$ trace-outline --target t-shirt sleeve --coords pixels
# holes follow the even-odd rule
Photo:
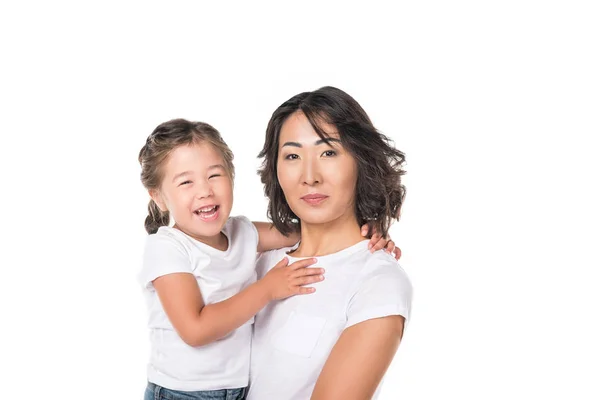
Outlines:
[[[238,225],[238,228],[242,233],[243,240],[251,240],[254,245],[255,250],[258,246],[259,236],[256,227],[247,217],[243,216],[237,216],[233,217]]]
[[[412,297],[412,286],[405,272],[394,260],[393,262],[382,262],[366,266],[367,271],[360,279],[357,287],[350,299],[347,310],[347,322],[345,328],[370,319],[379,318],[394,315],[402,315],[409,322]]]
[[[192,266],[189,256],[184,246],[175,238],[159,232],[148,236],[143,256],[142,265],[142,269],[139,275],[139,280],[144,288],[152,288],[152,281],[161,276],[173,273],[193,273]]]
[[[256,261],[256,269],[257,279],[262,279],[272,268],[277,263],[273,263],[272,260],[273,259],[272,254],[275,252],[272,250],[261,253],[259,253]]]

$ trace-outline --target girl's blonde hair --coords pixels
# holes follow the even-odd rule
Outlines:
[[[163,166],[169,155],[175,148],[184,145],[207,143],[211,144],[223,157],[226,171],[233,185],[234,175],[233,154],[217,130],[210,125],[202,122],[194,122],[183,119],[174,119],[158,125],[147,139],[145,144],[140,151],[138,159],[141,166],[141,182],[147,190],[160,190],[161,183],[164,177]],[[145,221],[145,228],[148,234],[156,233],[159,227],[168,225],[170,221],[169,211],[162,212],[156,203],[151,199],[148,205],[148,215]]]

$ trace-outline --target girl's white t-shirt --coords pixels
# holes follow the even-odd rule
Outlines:
[[[314,285],[316,293],[298,296],[271,303],[256,315],[255,320],[252,347],[249,400],[282,399],[296,400],[310,399],[314,386],[331,351],[344,329],[369,319],[401,314],[409,321],[412,296],[412,287],[407,275],[392,256],[382,251],[371,254],[367,247],[369,241],[365,240],[334,254],[320,257],[315,265],[325,269],[325,280]],[[257,273],[260,280],[292,248],[287,248],[264,253],[257,262]],[[290,264],[299,259],[288,256]]]
[[[147,372],[148,381],[173,390],[195,391],[246,387],[248,383],[252,319],[236,330],[219,340],[204,346],[191,347],[180,338],[166,315],[152,283],[155,278],[172,273],[191,273],[196,277],[205,305],[228,299],[256,281],[255,264],[258,239],[257,230],[247,217],[230,217],[222,231],[228,237],[229,245],[227,251],[220,251],[196,240],[176,229],[162,226],[157,233],[148,236],[143,257],[143,266],[139,276],[148,308],[151,351]]]

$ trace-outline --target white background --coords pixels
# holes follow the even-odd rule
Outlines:
[[[148,347],[143,299],[135,280],[143,244],[147,197],[140,183],[137,154],[147,136],[159,122],[178,117],[209,122],[219,129],[234,152],[237,171],[234,212],[258,220],[266,219],[266,204],[256,170],[267,121],[276,107],[294,94],[332,84],[355,96],[380,130],[388,135],[407,156],[407,197],[401,221],[390,232],[403,251],[401,262],[415,286],[413,318],[386,379],[380,399],[599,399],[600,366],[599,192],[598,139],[600,131],[600,15],[593,1],[427,1],[391,3],[251,2],[216,5],[205,2],[122,2],[16,2],[0,5],[0,167],[2,195],[0,377],[3,398],[140,399],[144,388]]]

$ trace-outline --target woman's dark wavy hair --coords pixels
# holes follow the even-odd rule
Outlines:
[[[369,222],[369,236],[374,228],[383,235],[387,235],[392,219],[399,219],[401,207],[407,190],[401,183],[401,176],[406,173],[402,168],[405,162],[405,155],[394,147],[390,139],[376,130],[368,116],[358,102],[345,92],[334,87],[327,86],[311,92],[303,92],[289,99],[275,110],[268,124],[264,146],[258,157],[264,159],[258,172],[264,185],[264,193],[269,200],[268,215],[277,229],[284,235],[301,230],[298,218],[289,207],[277,178],[277,165],[280,131],[287,118],[297,112],[302,112],[307,118],[318,135],[323,139],[327,139],[328,135],[321,127],[324,122],[335,127],[344,148],[351,153],[356,161],[358,175],[356,187],[355,213],[359,226]]]

